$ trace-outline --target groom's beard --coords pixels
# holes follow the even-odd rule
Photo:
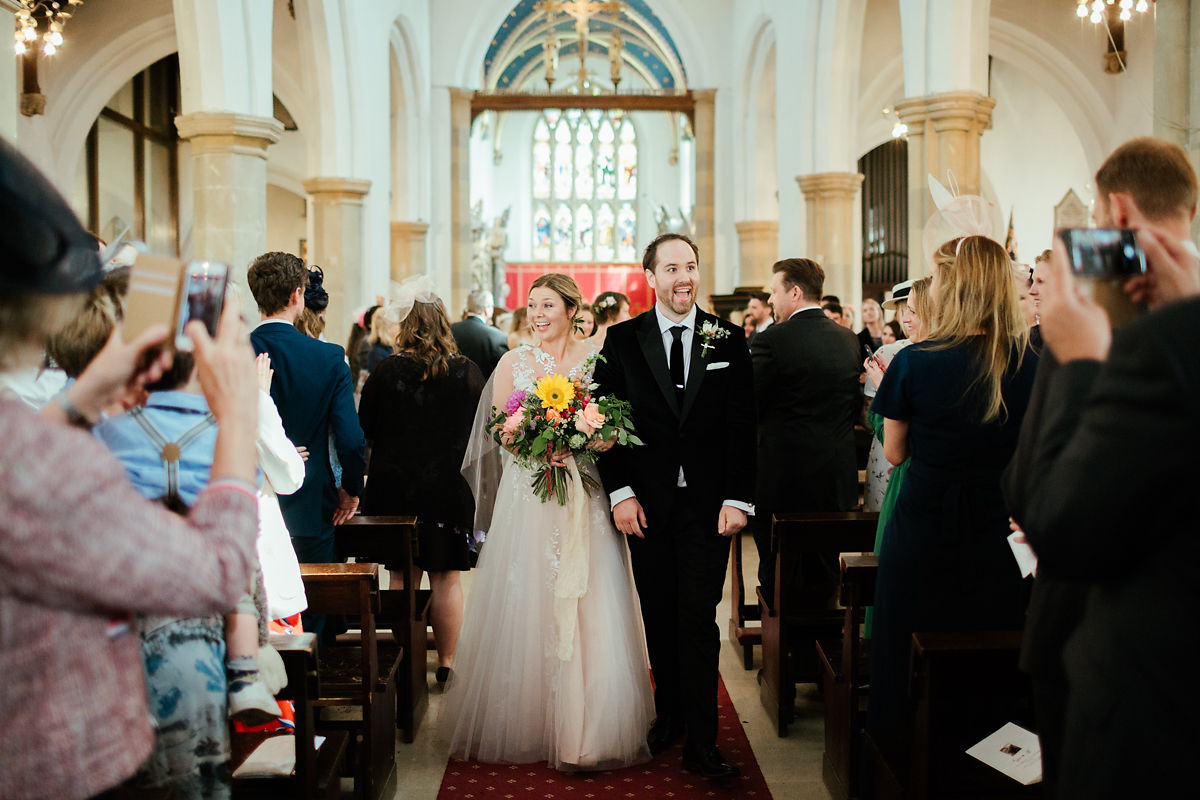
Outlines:
[[[685,315],[689,312],[695,303],[696,293],[698,282],[684,282],[676,281],[665,295],[658,298],[676,315]],[[686,295],[677,294],[676,289],[687,290]]]

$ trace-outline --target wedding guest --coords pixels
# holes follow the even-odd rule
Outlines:
[[[882,308],[878,302],[872,298],[868,298],[863,301],[863,310],[862,314],[864,327],[857,333],[860,345],[870,346],[872,350],[878,350],[883,343],[882,339],[883,335],[882,330],[884,325]]]
[[[842,315],[841,322],[842,326],[852,331],[852,333],[855,325],[856,308],[852,305],[848,304],[842,304]]]
[[[352,374],[355,379],[356,386],[360,386],[362,377],[366,371],[366,357],[370,347],[368,339],[373,315],[379,306],[375,305],[367,308],[357,320],[352,328],[345,352],[349,361]]]
[[[1034,321],[1031,326],[1030,337],[1031,345],[1037,350],[1041,350],[1043,342],[1040,328],[1041,322],[1041,288],[1045,278],[1040,274],[1040,270],[1048,263],[1051,257],[1051,250],[1046,249],[1036,259],[1031,271],[1028,295],[1033,300],[1034,310]]]
[[[510,330],[507,341],[509,350],[514,350],[524,344],[535,344],[535,338],[528,322],[528,311],[524,305],[514,310],[512,317]]]
[[[296,320],[295,325],[300,332],[309,337],[323,341],[325,340],[323,333],[326,325],[326,311],[329,300],[329,296],[323,285],[324,276],[323,271],[319,266],[310,266],[308,270],[308,282],[305,288],[304,301],[304,306]]]
[[[464,320],[454,323],[450,327],[458,352],[473,361],[479,368],[485,380],[492,374],[498,361],[508,349],[505,334],[490,324],[493,314],[493,295],[489,292],[477,289],[468,296],[467,314]]]
[[[594,313],[591,306],[585,304],[579,311],[579,315],[577,319],[578,328],[574,335],[579,339],[585,339],[591,337],[595,334],[597,326]]]
[[[868,723],[872,730],[910,730],[912,711],[908,690],[909,649],[913,631],[1020,629],[1026,598],[1021,576],[1007,544],[1008,519],[1000,488],[1000,474],[1015,449],[1017,435],[1030,392],[1038,358],[1027,347],[1028,329],[1020,315],[1008,255],[1000,244],[981,236],[968,236],[960,242],[952,265],[939,269],[932,282],[938,313],[924,341],[899,351],[888,366],[871,409],[884,417],[884,453],[894,466],[913,456],[882,541],[877,582]]]
[[[773,324],[772,312],[769,303],[769,293],[760,291],[751,293],[746,310],[746,318],[750,319],[752,326],[748,335],[748,344],[752,344],[755,336]]]
[[[389,305],[378,308],[372,316],[370,333],[367,340],[369,345],[364,365],[368,373],[373,372],[380,362],[395,353],[395,332],[399,321],[394,312],[396,307]],[[390,308],[393,313],[389,313]]]
[[[463,596],[459,573],[471,569],[475,562],[473,524],[475,509],[471,490],[460,471],[476,409],[485,381],[478,365],[458,352],[441,299],[424,286],[399,325],[396,341],[397,353],[381,362],[364,384],[359,410],[360,421],[370,447],[370,477],[363,496],[363,514],[418,516],[418,566],[429,574],[432,595],[430,616],[439,660],[435,679],[444,684],[451,674],[463,612]],[[408,578],[394,571],[392,579],[399,584]]]
[[[900,320],[892,319],[883,326],[882,341],[884,346],[895,343],[905,338],[902,326]]]
[[[838,324],[843,326],[843,308],[841,304],[833,301],[828,301],[822,303],[821,308],[826,317]]]
[[[253,363],[235,309],[226,311],[213,341],[199,322],[190,326],[202,386],[218,424],[211,480],[186,518],[142,498],[126,481],[119,463],[87,431],[103,409],[159,378],[170,358],[159,351],[167,335],[166,325],[153,326],[126,342],[116,333],[78,379],[39,414],[17,400],[0,397],[0,462],[7,466],[0,479],[0,660],[3,670],[0,693],[0,796],[10,800],[47,797],[82,800],[105,792],[132,775],[149,754],[153,741],[138,643],[128,625],[130,614],[221,613],[233,606],[254,572],[256,532],[253,437],[256,421]],[[0,209],[10,229],[18,231],[0,254],[0,374],[38,364],[46,337],[77,312],[102,275],[94,243],[52,185],[8,143],[0,141]]]
[[[742,324],[748,345],[751,339],[751,338],[756,331],[756,326],[753,318],[748,313],[743,318]]]
[[[608,329],[613,325],[631,319],[629,297],[619,292],[606,291],[597,296],[593,304],[592,309],[596,323],[596,330],[592,338],[597,348],[602,348],[606,338]]]

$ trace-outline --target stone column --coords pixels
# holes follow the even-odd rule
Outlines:
[[[451,110],[450,117],[451,130],[450,175],[451,222],[452,291],[446,306],[452,315],[466,306],[467,298],[472,287],[472,239],[470,226],[469,145],[471,127],[470,102],[473,94],[471,90],[451,88],[450,93]]]
[[[330,297],[326,317],[331,340],[338,341],[349,331],[350,312],[362,300],[363,198],[370,189],[370,181],[338,177],[320,177],[306,180],[303,185],[312,200],[312,237],[309,243],[309,262],[321,266],[325,275],[325,287]]]
[[[390,226],[391,234],[391,262],[390,275],[392,281],[401,282],[407,277],[424,273],[426,262],[426,234],[430,225],[425,222],[392,221]]]
[[[909,240],[909,276],[915,279],[929,274],[923,251],[922,236],[925,223],[935,210],[928,190],[927,175],[931,174],[945,185],[948,171],[952,172],[960,194],[979,194],[981,189],[980,170],[980,142],[983,131],[990,128],[995,99],[975,92],[955,91],[921,97],[907,98],[895,104],[895,109],[901,120],[908,126]]]
[[[703,307],[711,308],[709,297],[714,291],[716,270],[714,224],[715,193],[714,188],[715,164],[715,110],[714,105],[715,89],[692,91],[695,106],[693,125],[695,152],[695,204],[692,216],[695,228],[695,240],[700,252],[700,301]]]
[[[779,259],[779,225],[777,220],[747,220],[735,223],[739,244],[740,273],[737,286],[746,286],[765,287],[770,283],[772,265]]]
[[[13,55],[10,47],[8,54],[0,62],[0,136],[16,146],[18,133],[18,109],[19,105],[17,67],[18,58]],[[15,31],[15,12],[20,9],[20,3],[16,0],[0,0],[0,31]]]
[[[249,319],[257,320],[258,312],[246,283],[246,272],[250,262],[265,251],[266,243],[266,196],[267,176],[266,155],[268,146],[279,140],[284,126],[273,118],[226,112],[196,112],[177,117],[175,121],[180,137],[190,143],[193,179],[193,258],[221,261],[230,264],[232,277],[244,290],[244,301]]]
[[[864,176],[858,173],[840,172],[827,172],[800,176],[796,179],[805,198],[807,251],[804,255],[818,262],[827,274],[823,293],[837,295],[848,302],[861,294],[861,265],[855,262],[855,242],[859,234],[854,225],[854,205]]]
[[[1193,165],[1200,164],[1200,133],[1196,130],[1200,119],[1200,81],[1191,78],[1200,65],[1200,0],[1181,0],[1156,5],[1154,27],[1154,135],[1175,143],[1186,149]],[[1192,223],[1192,238],[1200,237],[1200,216]]]

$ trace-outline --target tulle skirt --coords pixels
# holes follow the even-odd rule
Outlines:
[[[559,564],[560,542],[567,526],[567,509],[552,501],[543,504],[530,490],[530,474],[509,461],[501,480],[493,518],[470,589],[454,669],[442,706],[439,730],[450,740],[452,757],[494,763],[546,762],[558,769],[610,769],[648,761],[646,737],[654,712],[644,634],[625,541],[613,528],[603,491],[587,499],[585,521],[590,527],[588,589],[578,603],[574,645],[568,660],[560,659],[554,612],[554,586]]]

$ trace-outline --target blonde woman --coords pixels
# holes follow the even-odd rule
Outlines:
[[[1028,330],[1020,311],[1009,258],[1001,245],[983,236],[969,236],[956,243],[953,261],[939,267],[932,282],[937,311],[926,330],[926,340],[900,351],[889,364],[871,409],[884,418],[884,453],[893,465],[912,457],[880,546],[874,623],[872,676],[868,725],[878,731],[908,729],[913,714],[906,684],[913,631],[1020,629],[1026,604],[1026,591],[1007,544],[1008,519],[1001,491],[1001,472],[1011,458],[1032,385],[1038,357],[1028,348]]]
[[[863,301],[862,315],[864,326],[858,333],[860,344],[870,346],[872,350],[877,350],[882,344],[884,321],[882,308],[878,302],[872,298],[868,298]]]

